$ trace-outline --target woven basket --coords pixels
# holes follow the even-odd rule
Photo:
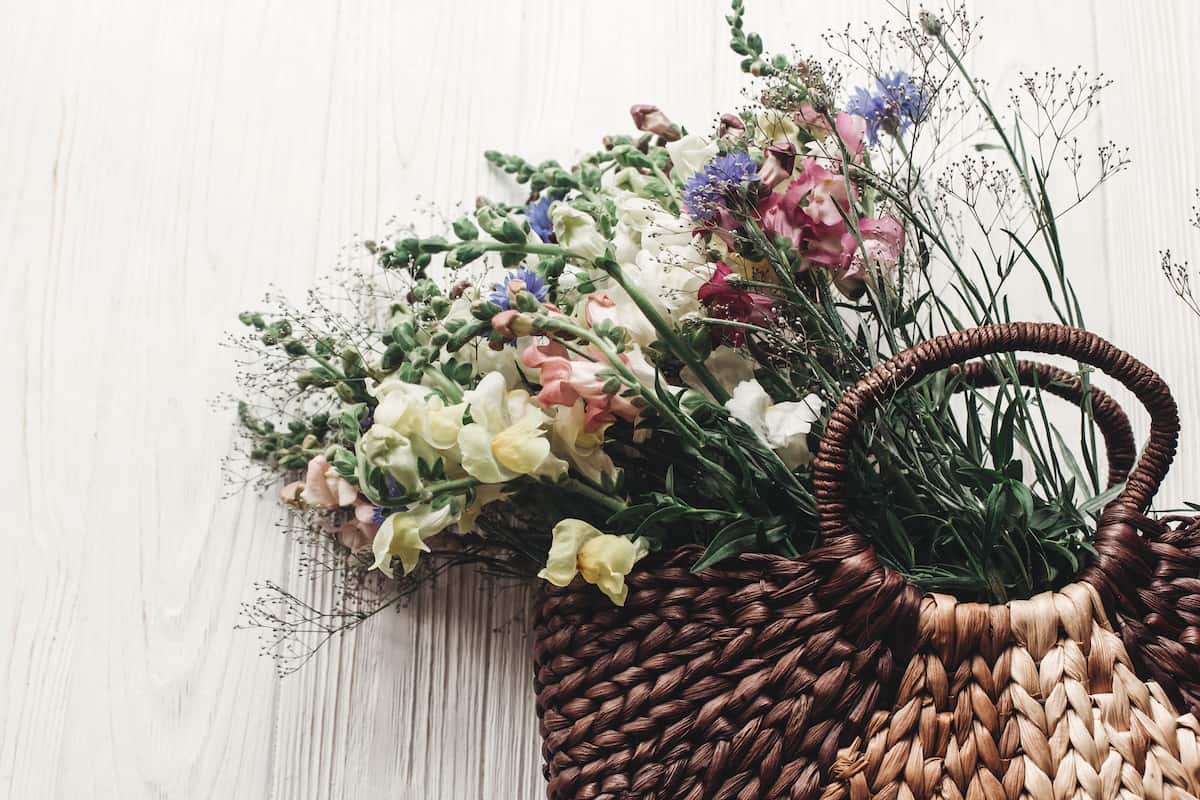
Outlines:
[[[845,396],[830,416],[814,467],[823,546],[796,560],[749,554],[694,575],[689,568],[699,553],[690,549],[652,556],[630,576],[627,605],[615,607],[588,585],[543,589],[535,614],[535,683],[549,797],[618,800],[794,798],[983,798],[1194,797],[1200,791],[1200,610],[1200,525],[1187,518],[1150,519],[1143,514],[1174,455],[1178,424],[1175,404],[1157,374],[1097,336],[1061,326],[1019,323],[985,327],[932,339],[879,366]],[[947,367],[982,385],[991,373],[971,358],[1018,349],[1064,355],[1103,370],[1129,388],[1152,414],[1150,441],[1135,467],[1129,423],[1113,399],[1093,387],[1090,400],[1109,450],[1109,480],[1126,486],[1104,512],[1093,541],[1100,556],[1063,590],[995,607],[926,594],[880,563],[872,547],[847,525],[844,478],[854,429],[866,410],[922,377]],[[1049,366],[1019,361],[1023,381],[1036,377],[1046,390],[1079,403],[1084,393],[1075,377]]]

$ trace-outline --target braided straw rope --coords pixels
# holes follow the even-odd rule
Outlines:
[[[1081,581],[1056,592],[1001,606],[961,603],[941,594],[927,596],[920,615],[920,648],[908,667],[891,713],[878,711],[869,722],[865,747],[843,749],[832,773],[842,781],[825,789],[821,800],[915,798],[1038,800],[1137,798],[1192,798],[1200,794],[1200,725],[1193,714],[1179,715],[1157,683],[1143,683],[1134,672],[1123,644],[1107,622],[1098,593]]]

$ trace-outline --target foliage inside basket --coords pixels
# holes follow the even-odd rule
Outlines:
[[[481,198],[469,213],[403,228],[361,248],[371,265],[347,270],[300,308],[270,297],[274,311],[245,312],[245,399],[239,406],[250,461],[270,481],[286,475],[282,498],[297,511],[293,527],[312,544],[305,567],[339,575],[341,593],[334,609],[312,609],[272,582],[247,614],[283,642],[285,666],[308,656],[300,634],[332,635],[395,603],[412,583],[455,563],[478,563],[501,575],[536,575],[563,586],[578,574],[622,604],[626,575],[647,552],[697,543],[705,548],[697,569],[749,551],[798,556],[818,543],[811,461],[831,407],[873,366],[937,334],[1034,315],[1085,327],[1058,221],[1130,162],[1112,143],[1085,154],[1074,138],[1108,81],[1081,71],[1024,74],[1002,105],[963,64],[977,35],[963,10],[826,35],[832,60],[768,54],[735,0],[728,21],[732,47],[758,98],[709,125],[686,128],[652,105],[633,106],[634,132],[605,137],[602,146],[571,165],[488,151],[486,159],[522,187],[507,199]],[[985,364],[991,390],[945,372],[922,381],[871,412],[851,455],[852,521],[891,566],[920,586],[969,599],[1002,601],[1062,585],[1088,560],[1094,517],[1117,488],[1104,486],[1087,370],[1079,370],[1083,401],[1069,429],[1055,426],[1038,381],[1021,383],[1015,358],[997,355]]]

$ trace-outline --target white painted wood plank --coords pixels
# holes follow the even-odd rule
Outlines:
[[[19,797],[535,798],[541,791],[524,614],[529,594],[466,575],[447,579],[329,648],[298,675],[278,683],[252,635],[231,630],[254,579],[289,576],[294,555],[273,528],[280,515],[271,500],[247,495],[224,503],[219,464],[233,437],[230,417],[210,412],[208,402],[231,385],[230,353],[216,346],[235,315],[275,282],[297,299],[355,235],[372,236],[419,194],[445,208],[483,193],[515,200],[520,195],[478,157],[488,147],[565,160],[607,132],[625,130],[629,104],[652,101],[695,128],[738,102],[741,81],[723,29],[724,3],[446,3],[442,4],[229,2],[186,7],[132,0],[100,10],[69,2],[0,5],[0,349],[9,374],[0,384],[0,412],[20,425],[15,456],[0,462],[0,486],[16,517],[4,531],[10,556],[0,571],[0,622],[11,648],[0,660],[0,795]],[[977,1],[971,5],[988,17],[975,65],[1001,83],[1024,67],[1097,63],[1116,80],[1094,136],[1132,143],[1137,171],[1118,178],[1101,204],[1068,223],[1067,241],[1093,326],[1164,372],[1178,394],[1188,424],[1200,414],[1200,385],[1192,354],[1198,326],[1157,276],[1157,251],[1167,245],[1200,251],[1183,226],[1200,175],[1194,150],[1198,120],[1190,98],[1200,13],[1193,3]],[[748,22],[775,43],[792,41],[814,51],[826,26],[884,13],[884,3],[807,4],[751,2]],[[1181,458],[1162,499],[1177,504],[1196,485],[1198,449],[1186,429]]]

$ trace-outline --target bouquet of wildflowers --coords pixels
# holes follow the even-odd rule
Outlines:
[[[493,151],[484,156],[528,191],[519,203],[486,199],[430,236],[405,231],[383,243],[367,243],[373,266],[352,279],[340,305],[315,292],[308,308],[243,314],[254,364],[240,412],[253,462],[286,479],[281,494],[305,535],[325,548],[311,561],[337,570],[346,589],[337,609],[312,610],[274,584],[249,614],[284,639],[302,629],[331,635],[394,603],[412,581],[462,561],[563,586],[580,576],[619,606],[626,598],[625,578],[650,552],[700,544],[696,570],[749,551],[795,556],[814,546],[817,529],[810,460],[829,408],[874,365],[939,333],[1010,319],[1009,286],[1023,286],[1022,310],[1082,328],[1084,316],[1071,285],[1057,220],[1128,164],[1124,150],[1109,144],[1088,156],[1073,138],[1107,82],[1080,72],[1025,75],[1000,109],[962,63],[974,40],[973,22],[961,11],[827,35],[833,59],[767,54],[760,36],[746,31],[741,0],[729,16],[732,47],[756,82],[755,100],[708,123],[686,128],[651,104],[632,107],[632,127],[570,166]],[[1020,385],[1014,359],[997,355],[986,364],[999,390],[983,391],[950,374],[929,378],[873,413],[852,454],[853,521],[892,568],[922,587],[995,603],[1063,584],[1089,556],[1091,517],[1106,501],[1088,403],[1069,441],[1043,411],[1040,385]]]

